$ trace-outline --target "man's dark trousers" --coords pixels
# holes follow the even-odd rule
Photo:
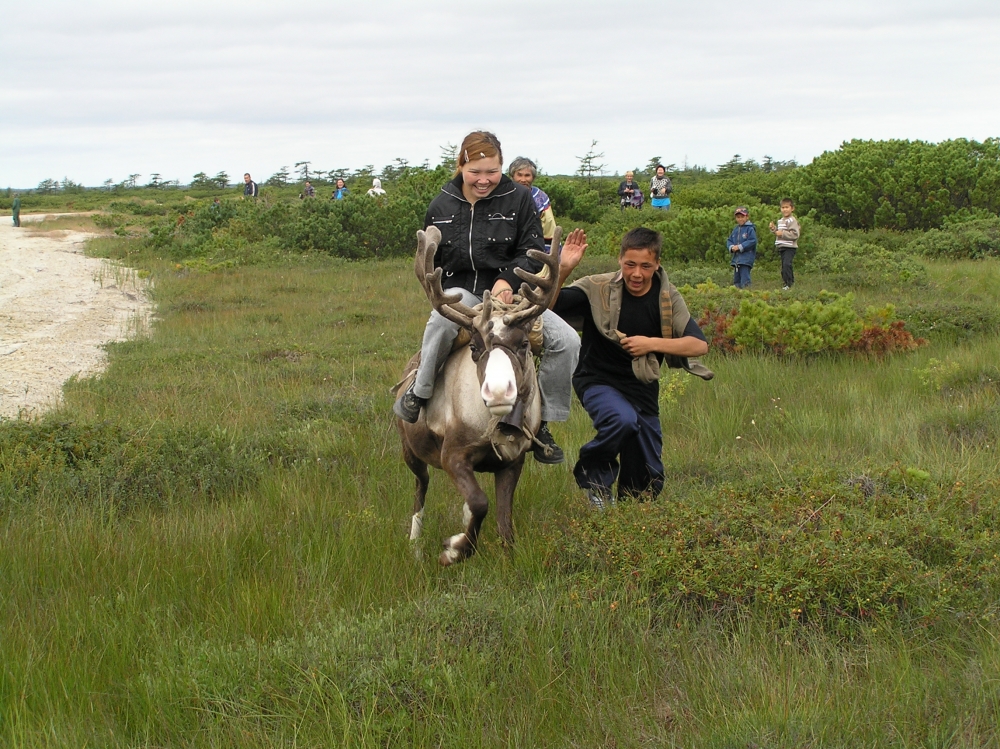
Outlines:
[[[581,401],[597,431],[596,437],[582,447],[574,472],[578,485],[585,490],[589,488],[610,498],[610,487],[618,479],[618,497],[644,495],[647,499],[657,496],[663,488],[664,470],[661,457],[662,447],[662,434],[658,416],[639,413],[617,389],[603,385],[592,385],[581,394]]]

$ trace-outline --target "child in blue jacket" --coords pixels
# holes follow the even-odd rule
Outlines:
[[[742,206],[735,209],[735,218],[737,225],[730,234],[727,240],[727,247],[731,255],[731,264],[734,268],[734,285],[738,288],[748,288],[751,282],[750,273],[756,257],[757,236],[754,224],[748,220],[748,209]]]

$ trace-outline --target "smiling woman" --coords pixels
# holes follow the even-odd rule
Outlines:
[[[502,174],[503,159],[500,141],[492,132],[475,131],[466,136],[458,150],[455,175],[432,202],[425,217],[425,227],[435,226],[442,233],[433,266],[442,271],[442,289],[460,295],[462,303],[471,307],[483,301],[485,294],[509,304],[521,282],[514,269],[537,273],[542,265],[528,256],[528,249],[545,251],[541,222],[529,190]],[[579,353],[579,338],[571,327],[547,309],[543,314],[543,354],[538,376],[541,399],[542,423],[536,436],[541,444],[534,450],[535,459],[545,463],[561,463],[565,457],[548,430],[547,421],[566,421],[570,412],[571,378]],[[435,311],[430,316],[423,336],[420,365],[414,383],[400,395],[393,410],[404,422],[416,423],[427,400],[433,395],[436,373],[450,352],[460,326]]]

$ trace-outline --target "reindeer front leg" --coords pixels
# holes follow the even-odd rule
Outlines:
[[[512,523],[512,514],[513,496],[523,468],[525,457],[523,453],[518,459],[495,473],[495,489],[498,532],[503,542],[508,546],[512,546],[514,542],[514,535]]]
[[[465,499],[463,518],[465,525],[465,531],[450,537],[444,541],[444,550],[439,557],[439,563],[444,567],[466,559],[476,552],[476,544],[482,523],[488,513],[488,498],[479,485],[470,461],[459,456],[443,462],[442,466],[449,475]]]

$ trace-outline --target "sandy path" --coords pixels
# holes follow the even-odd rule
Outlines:
[[[132,272],[83,255],[83,243],[90,235],[80,232],[54,231],[32,236],[30,216],[22,216],[22,228],[15,229],[6,215],[0,221],[0,417],[33,416],[59,403],[63,383],[73,375],[85,375],[100,371],[107,361],[101,345],[109,341],[120,340],[145,329],[151,308]]]

